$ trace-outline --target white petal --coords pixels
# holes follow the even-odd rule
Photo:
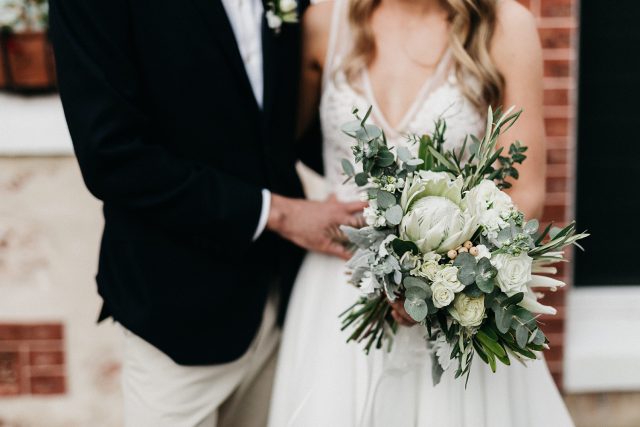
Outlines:
[[[533,287],[543,287],[552,288],[563,287],[566,285],[564,282],[544,276],[537,275],[533,275],[531,280],[528,284],[528,286]]]
[[[535,296],[530,294],[525,293],[525,297],[518,305],[528,310],[533,313],[547,314],[554,315],[558,312],[556,309],[550,306],[543,305],[537,301]]]

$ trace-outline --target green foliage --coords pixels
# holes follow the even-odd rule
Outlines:
[[[406,252],[410,252],[415,255],[419,254],[419,249],[415,243],[410,241],[406,241],[396,238],[391,243],[392,248],[396,254],[400,259]]]

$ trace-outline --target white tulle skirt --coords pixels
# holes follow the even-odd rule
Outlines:
[[[340,331],[339,315],[358,298],[358,291],[347,284],[344,263],[337,259],[310,253],[305,259],[293,291],[283,335],[273,393],[269,423],[270,427],[538,427],[564,427],[574,425],[543,359],[531,362],[525,367],[514,361],[510,367],[499,365],[495,374],[479,359],[474,362],[466,391],[463,380],[453,378],[453,370],[447,371],[437,386],[432,386],[431,361],[427,349],[420,337],[426,333],[422,327],[400,328],[392,352],[374,351],[368,356],[354,343],[345,344],[347,333]]]

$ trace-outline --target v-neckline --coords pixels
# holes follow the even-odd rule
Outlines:
[[[377,118],[380,125],[387,133],[391,133],[396,135],[400,135],[405,127],[406,127],[415,114],[417,110],[428,97],[433,88],[434,84],[440,75],[445,64],[449,62],[450,51],[447,49],[438,63],[434,72],[428,76],[400,120],[395,126],[392,126],[388,120],[385,112],[381,109],[374,91],[368,68],[364,67],[362,73],[362,77],[365,94],[369,99],[368,100],[373,109],[372,114]]]

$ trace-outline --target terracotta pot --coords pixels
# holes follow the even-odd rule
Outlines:
[[[0,65],[2,66],[2,73],[0,79],[0,86],[3,80],[7,88],[14,90],[39,90],[50,89],[55,86],[55,75],[53,50],[45,32],[25,32],[23,33],[12,33],[3,35],[2,40]]]

